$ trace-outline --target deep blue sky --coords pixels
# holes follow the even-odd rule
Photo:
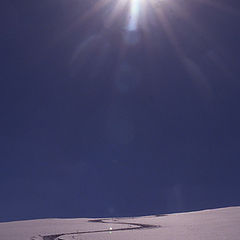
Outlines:
[[[0,112],[0,221],[53,217],[89,217],[142,215],[220,207],[240,204],[239,184],[240,180],[240,113],[239,109],[240,97],[240,30],[240,3],[236,0],[220,1],[202,0],[167,0],[159,6],[165,17],[159,17],[157,11],[149,7],[145,21],[141,16],[138,30],[130,35],[125,29],[127,11],[122,11],[114,20],[108,20],[113,7],[110,3],[96,12],[91,11],[95,1],[85,0],[2,0],[0,4]],[[174,2],[179,7],[172,7]]]

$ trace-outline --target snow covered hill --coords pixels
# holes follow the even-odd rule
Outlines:
[[[240,240],[240,207],[230,207],[221,209],[207,210],[195,212],[150,216],[126,218],[92,219],[83,218],[77,219],[49,219],[35,220],[0,223],[0,240],[87,240],[162,240]]]

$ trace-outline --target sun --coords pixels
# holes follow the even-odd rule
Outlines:
[[[130,9],[130,19],[128,25],[128,30],[131,31],[135,31],[137,28],[139,16],[140,10],[141,0],[131,0]]]

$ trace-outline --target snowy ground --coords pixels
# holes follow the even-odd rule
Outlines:
[[[224,240],[240,240],[240,207],[231,207],[227,208],[186,213],[130,218],[93,219],[88,219],[84,218],[78,219],[50,219],[23,221],[4,223],[0,223],[0,240],[87,240],[146,240]]]

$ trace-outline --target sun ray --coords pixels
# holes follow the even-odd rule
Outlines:
[[[126,9],[128,4],[128,0],[117,0],[115,3],[115,4],[112,10],[111,11],[110,15],[107,17],[106,18],[105,22],[105,26],[109,27],[112,26],[113,23],[115,19],[116,19],[123,14],[123,13]]]
[[[157,8],[152,5],[152,9],[154,9],[155,14],[163,28],[169,40],[175,49],[179,57],[185,56],[184,55],[182,49],[180,47],[176,37],[171,27],[171,26],[166,17],[164,14],[163,10],[159,7],[157,7]],[[153,4],[153,1],[150,1],[151,4]]]
[[[99,11],[103,8],[107,6],[107,5],[111,3],[111,0],[100,0],[96,2],[93,6],[93,7],[88,10],[80,19],[82,21],[87,20],[88,18],[93,16]]]

